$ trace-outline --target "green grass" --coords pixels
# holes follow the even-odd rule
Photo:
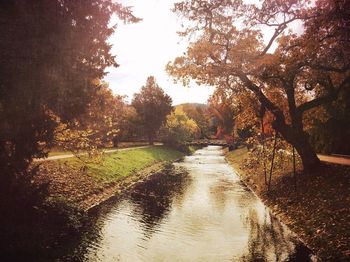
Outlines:
[[[84,159],[84,162],[76,158],[72,158],[58,161],[63,162],[76,169],[85,169],[88,174],[98,179],[101,179],[107,181],[114,181],[150,166],[158,162],[164,161],[169,162],[181,157],[185,155],[178,151],[162,146],[152,146],[154,147],[132,149],[124,151],[115,152],[104,155],[100,161],[92,161],[87,158]]]
[[[147,142],[121,142],[118,144],[118,148],[112,147],[105,147],[103,150],[117,149],[128,148],[144,146],[148,146],[150,144]],[[72,154],[72,152],[58,148],[52,148],[48,154],[49,157],[54,156],[68,155]],[[86,151],[83,151],[79,153],[83,153],[82,154],[86,153]]]

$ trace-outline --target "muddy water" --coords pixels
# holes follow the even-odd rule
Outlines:
[[[194,155],[186,157],[181,163],[175,163],[177,172],[166,172],[152,177],[147,181],[136,186],[134,190],[123,198],[109,205],[104,211],[100,212],[95,225],[83,236],[83,240],[78,245],[66,258],[85,261],[309,261],[309,251],[296,240],[286,227],[273,217],[261,202],[239,179],[237,175],[225,161],[221,147],[210,146],[197,151]]]

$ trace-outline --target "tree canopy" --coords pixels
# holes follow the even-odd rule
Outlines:
[[[187,116],[195,121],[199,129],[200,133],[200,137],[203,138],[209,137],[209,115],[207,111],[207,106],[206,104],[186,103],[185,104],[181,104],[176,106],[176,110],[178,108],[182,110]]]
[[[350,62],[349,5],[348,1],[331,1],[319,0],[312,4],[307,0],[274,1],[268,0],[262,1],[260,5],[246,4],[241,0],[223,1],[211,1],[187,0],[175,4],[174,10],[181,16],[189,20],[188,26],[182,35],[192,35],[192,41],[185,55],[177,58],[167,67],[170,74],[187,82],[193,77],[200,83],[212,85],[233,90],[235,93],[248,92],[254,95],[262,108],[270,112],[273,116],[272,126],[284,139],[295,147],[301,157],[305,171],[312,171],[319,165],[319,160],[308,140],[308,135],[303,128],[303,118],[306,112],[327,102],[334,101],[342,90],[349,88],[350,78]],[[268,41],[264,41],[263,32],[267,27],[275,29]],[[303,30],[301,34],[294,33],[290,26],[298,22]],[[323,93],[317,97],[315,93]],[[277,46],[274,50],[273,45]]]
[[[164,139],[163,139],[166,144],[179,148],[186,142],[199,136],[200,130],[195,120],[191,119],[180,107],[177,107],[172,113],[167,116],[167,119],[163,129]]]
[[[169,95],[165,94],[163,90],[159,86],[153,76],[147,77],[146,85],[142,87],[140,93],[135,94],[132,101],[132,105],[136,110],[140,118],[143,129],[148,138],[150,143],[153,143],[153,141],[162,124],[164,124],[166,120],[166,116],[172,111],[172,100]]]
[[[116,28],[109,26],[110,17],[115,13],[126,22],[138,22],[137,18],[132,15],[130,8],[125,8],[121,5],[110,0],[92,0],[88,1],[76,0],[61,1],[57,0],[20,0],[16,1],[0,1],[0,33],[1,37],[0,72],[0,165],[6,168],[2,175],[24,171],[33,156],[43,156],[43,148],[49,146],[53,140],[54,131],[57,125],[55,120],[58,116],[63,124],[73,120],[84,112],[92,97],[97,93],[99,84],[98,80],[104,76],[106,66],[117,66],[115,58],[111,53],[111,45],[106,41]]]
[[[55,119],[58,125],[55,130],[54,145],[58,147],[72,152],[89,151],[90,155],[94,153],[98,153],[98,149],[105,147],[108,143],[112,142],[115,137],[119,135],[123,126],[127,112],[127,106],[122,96],[117,95],[113,95],[107,83],[102,83],[97,89],[96,93],[88,104],[84,113],[77,117],[75,121],[71,121],[68,123],[62,123],[58,117]]]

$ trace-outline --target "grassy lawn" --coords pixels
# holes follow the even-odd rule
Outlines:
[[[178,151],[162,146],[152,146],[154,147],[142,148],[138,148],[106,154],[99,160],[92,161],[86,157],[82,161],[76,158],[64,159],[59,161],[77,170],[84,170],[93,177],[107,181],[114,181],[138,171],[139,171],[158,162],[165,161],[172,161],[185,155]]]

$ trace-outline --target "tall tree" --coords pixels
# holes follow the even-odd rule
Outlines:
[[[89,153],[98,153],[98,149],[106,146],[106,144],[112,142],[114,137],[118,136],[124,120],[123,118],[126,112],[126,106],[122,96],[117,95],[113,95],[107,83],[101,83],[92,99],[88,104],[84,113],[79,116],[76,120],[69,123],[61,123],[61,121],[57,120],[59,124],[55,131],[55,137],[54,141],[55,145],[70,151],[79,153],[81,151],[89,151]]]
[[[142,128],[140,122],[140,118],[137,113],[135,108],[133,106],[129,105],[126,104],[123,109],[123,113],[122,118],[118,126],[118,133],[113,139],[114,146],[117,147],[119,142],[122,141],[127,141],[131,140],[132,141],[136,140],[140,138],[142,134]]]
[[[241,0],[223,1],[186,0],[175,4],[175,11],[191,21],[183,35],[194,35],[195,37],[184,56],[178,58],[168,65],[168,70],[172,75],[185,80],[193,77],[202,83],[229,88],[233,88],[236,92],[240,92],[240,87],[254,94],[263,108],[270,112],[274,117],[272,125],[275,130],[282,135],[284,139],[295,147],[301,158],[305,171],[312,171],[319,166],[319,160],[309,141],[303,125],[303,117],[307,111],[318,106],[335,100],[342,89],[349,88],[350,78],[350,51],[348,47],[350,43],[349,24],[350,1],[318,0],[312,5],[306,0],[296,0],[278,1],[266,0],[257,5],[246,4]],[[297,21],[302,25],[303,32],[299,35],[290,32],[290,26]],[[262,32],[268,27],[275,29],[269,40],[265,43]],[[317,90],[323,90],[323,95],[318,97],[314,95]],[[270,47],[277,46],[275,50]]]
[[[172,111],[172,100],[169,95],[165,94],[163,90],[159,86],[153,76],[147,77],[146,85],[142,87],[140,93],[135,94],[132,101],[132,105],[136,110],[141,119],[141,121],[144,131],[147,136],[151,145],[152,144],[157,133],[162,125],[166,120],[166,116]]]
[[[117,66],[115,58],[111,53],[111,45],[106,41],[115,29],[109,26],[110,17],[114,12],[123,20],[127,22],[135,22],[139,20],[132,15],[130,8],[125,8],[111,0],[69,0],[65,1],[57,0],[11,0],[0,2],[0,109],[0,164],[2,171],[0,185],[6,186],[3,180],[11,177],[13,173],[20,173],[25,170],[33,157],[43,156],[43,148],[49,146],[52,141],[56,123],[53,116],[59,116],[62,122],[69,122],[83,112],[96,90],[96,79],[101,79],[104,75],[105,68],[109,66]]]

